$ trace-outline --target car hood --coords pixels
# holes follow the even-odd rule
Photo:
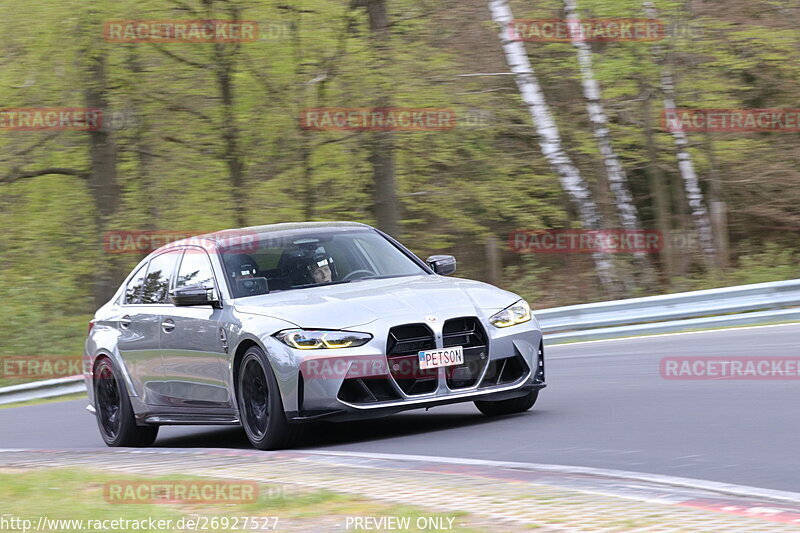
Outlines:
[[[390,319],[395,317],[399,320],[424,321],[425,317],[431,315],[443,317],[471,315],[484,316],[507,307],[518,300],[519,296],[485,283],[469,280],[432,275],[422,275],[394,278],[357,281],[350,283],[284,291],[239,299],[234,303],[238,312],[275,317],[291,322],[302,328],[343,329],[366,324],[379,319]]]

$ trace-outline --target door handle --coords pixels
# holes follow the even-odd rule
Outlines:
[[[175,324],[173,320],[171,319],[166,319],[162,321],[161,326],[164,331],[168,333],[174,330],[175,328]]]
[[[127,329],[130,327],[131,321],[131,317],[128,315],[124,315],[119,321],[120,328]]]

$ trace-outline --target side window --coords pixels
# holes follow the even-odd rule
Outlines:
[[[206,288],[214,286],[214,279],[212,267],[209,259],[205,251],[197,248],[189,248],[185,252],[181,263],[176,282],[176,287],[191,286],[201,286]]]
[[[142,288],[144,280],[148,265],[147,263],[141,267],[131,279],[126,288],[125,295],[125,304],[138,304],[142,303],[141,296]]]
[[[167,296],[170,280],[173,273],[182,254],[182,250],[176,250],[159,255],[151,260],[149,266],[144,282],[142,294],[142,303],[146,304],[163,303],[168,303]]]

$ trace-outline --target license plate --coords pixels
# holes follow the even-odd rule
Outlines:
[[[419,362],[420,369],[428,369],[447,366],[460,365],[464,363],[463,346],[456,346],[448,348],[424,351],[418,352]]]

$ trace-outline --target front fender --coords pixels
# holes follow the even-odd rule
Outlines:
[[[227,326],[227,334],[229,338],[229,371],[231,391],[236,391],[235,377],[236,365],[236,358],[242,346],[247,343],[254,343],[260,347],[266,355],[278,383],[279,391],[286,411],[297,410],[298,386],[298,366],[291,356],[287,347],[273,337],[274,333],[286,329],[296,327],[293,323],[273,317],[233,311],[233,316]],[[235,402],[238,409],[238,399],[234,393]]]

